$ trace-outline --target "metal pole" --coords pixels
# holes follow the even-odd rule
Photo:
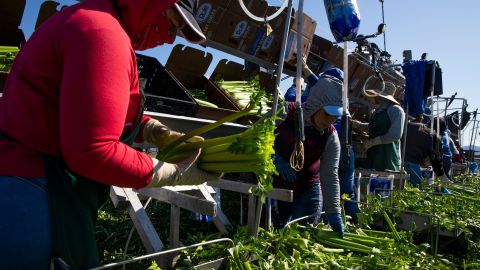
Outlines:
[[[437,94],[437,120],[436,118],[437,125],[437,129],[436,131],[438,136],[440,136],[440,122],[439,115],[440,117],[439,101],[439,97]]]
[[[431,108],[431,127],[432,133],[434,129],[433,126],[433,122],[434,116],[433,118],[434,113],[433,102],[434,92],[435,72],[435,68],[434,68],[432,70],[432,75],[430,79],[431,81],[431,87],[430,91],[431,95],[431,103],[432,101]],[[435,61],[432,61],[434,67],[435,67]],[[438,100],[437,101],[438,103]]]
[[[401,162],[401,173],[403,171],[405,160],[406,143],[408,127],[408,123],[409,107],[407,103],[406,110],[406,115],[404,124],[404,128],[402,142]],[[403,176],[404,178],[403,172],[401,176],[401,186],[403,183]]]
[[[458,134],[457,134],[459,142],[459,145],[463,148],[462,128],[462,124],[464,119],[464,114],[466,110],[465,107],[465,100],[462,100],[462,109],[458,119],[459,126],[458,130]]]
[[[382,12],[382,23],[385,24],[384,13],[384,0],[378,0],[381,2]],[[384,50],[385,52],[386,50],[386,31],[384,31],[383,34]]]
[[[470,145],[469,150],[471,151],[470,154],[470,161],[474,162],[473,161],[474,153],[472,150],[472,145],[474,134],[476,122],[476,119],[478,108],[474,111],[474,117],[473,121],[472,132],[470,140]]]
[[[473,157],[472,161],[475,161],[475,143],[477,142],[478,126],[478,122],[477,125],[475,128],[475,137],[473,139],[473,146],[472,144],[473,150]]]
[[[345,156],[348,163],[350,159],[350,150],[351,144],[349,130],[349,121],[348,117],[349,117],[347,113],[349,108],[348,97],[348,91],[349,87],[348,82],[349,75],[348,54],[348,41],[344,41],[343,56],[343,68],[344,76],[343,85],[342,104],[343,108],[342,123],[341,123],[343,131],[343,137],[341,140],[341,148],[343,152],[344,158]]]
[[[282,45],[280,55],[277,66],[276,75],[276,88],[274,92],[274,96],[273,103],[272,112],[273,116],[276,113],[278,105],[278,95],[280,88],[281,77],[283,70],[287,40],[288,36],[291,18],[293,6],[293,0],[289,0],[287,10],[287,14],[286,16],[284,29],[282,39]]]
[[[285,53],[290,24],[293,7],[293,0],[289,0],[287,10],[287,14],[285,20],[285,24],[282,39],[282,45],[280,55],[277,66],[276,81],[276,87],[274,93],[273,105],[272,110],[272,115],[275,115],[277,110],[278,104],[278,94],[280,90],[280,85],[283,68],[285,57]],[[258,233],[258,226],[260,225],[260,221],[262,209],[262,204],[261,200],[257,200],[256,213],[256,227],[254,232],[252,232],[255,237]],[[271,204],[268,204],[266,211],[270,212],[266,216],[271,216]],[[297,54],[299,49],[301,53],[302,48],[300,46],[297,50]],[[303,0],[302,1],[302,10],[303,8]]]

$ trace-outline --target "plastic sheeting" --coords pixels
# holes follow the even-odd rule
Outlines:
[[[344,41],[349,41],[353,40],[356,36],[360,25],[360,13],[357,5],[356,0],[324,0],[325,7],[328,17],[330,28],[334,37],[337,42]]]
[[[425,112],[426,104],[426,97],[424,97],[425,72],[427,61],[421,60],[412,60],[406,62],[402,65],[402,69],[406,80],[404,105],[406,109],[407,105],[408,107],[409,115],[415,117]]]

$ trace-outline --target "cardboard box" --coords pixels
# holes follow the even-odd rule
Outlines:
[[[268,36],[264,34],[256,53],[256,56],[272,63],[277,63],[280,55],[282,43],[282,39],[287,13],[285,9],[278,17],[270,22],[269,23],[273,31]],[[291,20],[289,35],[287,39],[287,45],[285,53],[285,60],[286,68],[290,68],[296,64],[295,62],[297,51],[297,37],[298,33],[297,28],[298,26],[296,21],[297,15],[295,15]],[[305,13],[303,14],[302,27],[302,53],[303,57],[308,57],[310,49],[317,23]],[[268,14],[274,13],[275,9],[270,7],[267,11]]]
[[[302,57],[308,57],[308,53],[310,52],[310,48],[313,38],[317,24],[315,20],[309,16],[303,13],[302,18]],[[287,41],[287,45],[285,55],[285,62],[288,64],[295,65],[296,57],[298,49],[297,47],[298,31],[298,11],[295,15],[294,22],[291,28]]]
[[[211,40],[227,46],[242,52],[250,52],[250,54],[253,54],[258,43],[254,41],[259,39],[258,34],[261,28],[261,24],[249,19],[234,13],[227,11],[224,16],[220,23],[222,29],[217,31],[212,35]]]
[[[326,59],[329,51],[333,45],[332,42],[317,35],[313,35],[312,43],[310,47],[310,51],[307,58],[307,65],[314,74],[319,74],[320,72],[328,62]]]
[[[349,83],[350,93],[351,95],[356,97],[363,98],[363,87],[365,83],[369,77],[373,76],[368,83],[367,88],[370,89],[374,87],[378,86],[379,80],[372,68],[368,65],[367,65],[359,61],[356,68],[353,72]],[[358,61],[357,59],[353,61]]]
[[[284,31],[285,23],[287,12],[285,9],[279,16],[269,22],[272,32],[268,35],[264,32],[255,53],[255,56],[271,63],[277,63],[280,55],[282,43],[282,38]],[[273,7],[269,7],[267,10],[267,14],[272,14],[279,8]],[[292,25],[294,21],[292,15],[291,24]]]
[[[326,58],[329,51],[333,46],[333,43],[330,41],[317,35],[313,35],[312,43],[310,49],[310,54],[314,54],[319,56],[323,58]]]
[[[229,0],[225,1],[213,0],[204,0],[199,2],[199,8],[197,12],[196,17],[204,33],[208,39],[219,43],[240,51],[253,55],[263,35],[263,24],[255,21],[251,19],[245,14],[237,0]],[[265,1],[251,0],[244,0],[244,4],[250,12],[257,16],[263,16],[268,5]]]
[[[194,116],[206,119],[217,120],[233,113],[238,110],[235,103],[234,103],[221,91],[214,85],[213,81],[209,80],[204,74],[208,69],[213,59],[212,54],[189,47],[181,45],[176,45],[173,49],[166,63],[166,68],[174,75],[187,91],[193,89],[204,89],[208,101],[220,107],[218,108],[214,108],[203,106],[197,104]]]
[[[260,80],[260,84],[265,90],[269,94],[273,94],[274,90],[276,86],[276,76],[272,76],[272,75],[265,72],[257,71],[252,74],[248,74],[247,70],[245,70],[244,65],[225,59],[221,59],[218,63],[213,72],[210,78],[214,79],[217,77],[221,78],[227,81],[242,80],[249,80],[250,78],[258,75]]]
[[[200,0],[199,5],[196,16],[196,19],[203,32],[208,39],[212,39],[212,38],[217,31],[226,11],[231,0]]]
[[[252,77],[258,75],[259,77],[261,87],[265,89],[267,95],[272,95],[274,90],[276,86],[276,77],[264,72],[259,71],[252,74],[249,74],[245,69],[243,65],[235,62],[221,59],[210,76],[210,80],[214,80],[217,78],[221,78],[227,81],[244,80],[248,80]],[[249,116],[247,117],[240,118],[237,122],[244,124],[257,121],[260,118],[256,116]],[[236,102],[234,98],[229,95],[226,91],[214,84],[215,87],[229,97],[230,100],[235,103],[238,110],[242,109],[240,105]]]

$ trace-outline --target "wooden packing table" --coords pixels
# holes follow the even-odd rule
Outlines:
[[[223,179],[212,183],[193,186],[181,186],[154,188],[146,188],[135,190],[128,188],[112,187],[110,193],[111,199],[115,207],[126,208],[131,218],[143,244],[149,253],[159,252],[165,247],[146,212],[144,206],[141,202],[141,199],[151,198],[171,205],[170,225],[169,248],[175,248],[179,246],[180,210],[181,208],[212,217],[215,225],[220,232],[227,233],[232,224],[222,211],[212,196],[216,192],[212,187],[236,192],[244,194],[249,194],[248,219],[248,228],[252,230],[255,225],[255,209],[258,198],[250,194],[249,190],[256,185],[253,184]],[[293,199],[293,191],[289,190],[273,188],[268,194],[268,197],[278,200],[291,202]],[[167,269],[171,266],[171,261],[174,256],[157,258],[157,263]],[[267,211],[267,220],[271,220],[269,216],[269,211]],[[271,226],[268,222],[266,226]]]

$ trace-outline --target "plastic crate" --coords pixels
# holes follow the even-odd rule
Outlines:
[[[188,92],[182,84],[178,82],[174,75],[165,68],[156,58],[138,54],[136,54],[140,81],[143,77],[146,81],[143,90],[146,96],[145,109],[149,111],[173,114],[175,115],[192,116],[194,115],[196,107],[196,103],[193,98]]]

